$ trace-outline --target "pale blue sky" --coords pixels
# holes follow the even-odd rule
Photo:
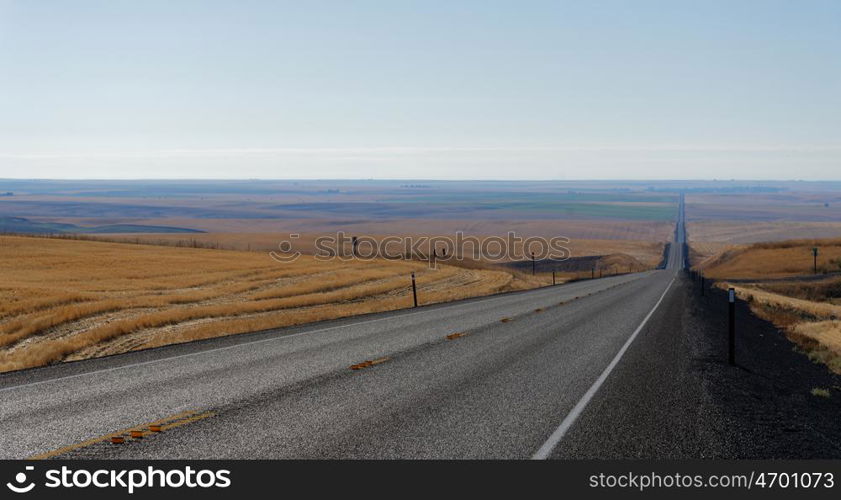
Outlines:
[[[440,1],[100,1],[0,0],[0,177],[99,178],[335,178],[546,179],[653,178],[841,179],[841,1]]]

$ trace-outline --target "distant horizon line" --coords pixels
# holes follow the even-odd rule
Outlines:
[[[841,178],[835,179],[787,179],[771,178],[767,179],[745,178],[732,178],[728,179],[712,178],[593,178],[568,179],[548,178],[523,179],[499,178],[471,178],[457,179],[435,178],[372,178],[350,177],[296,178],[251,177],[247,178],[237,177],[178,177],[166,178],[160,177],[140,178],[68,177],[0,177],[0,182],[7,181],[74,181],[97,182],[134,182],[145,181],[168,182],[268,182],[354,181],[361,182],[513,182],[517,183],[530,182],[623,182],[632,183],[701,182],[734,183],[814,183],[841,182]]]

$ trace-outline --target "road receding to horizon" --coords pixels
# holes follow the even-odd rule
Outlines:
[[[726,367],[718,356],[717,326],[722,319],[715,303],[698,301],[691,281],[682,273],[684,232],[682,205],[667,265],[663,270],[576,282],[560,286],[181,345],[0,375],[0,420],[4,427],[0,454],[5,458],[525,458],[687,458],[758,456],[786,456],[786,448],[757,447],[754,440],[734,439],[739,430],[754,429],[757,415],[743,401],[769,386],[755,383],[757,358],[766,366],[785,354],[790,377],[804,371],[810,362],[778,347],[765,349],[763,358],[744,356],[745,367]],[[802,432],[811,432],[807,412],[837,412],[835,400],[814,401],[794,388],[783,394],[772,384],[774,398],[762,393],[766,405],[797,402]],[[807,439],[812,456],[840,456],[831,439]],[[783,415],[762,428],[771,437],[776,429],[790,428],[793,415]],[[739,398],[733,398],[722,380],[731,386],[738,379]],[[804,383],[828,383],[815,372]],[[125,438],[122,444],[111,443],[113,435]],[[825,437],[828,425],[817,424]],[[754,331],[768,326],[749,324]],[[758,350],[746,343],[740,349]]]

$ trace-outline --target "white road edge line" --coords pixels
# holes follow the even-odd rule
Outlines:
[[[29,383],[0,388],[0,392],[21,388],[34,386],[76,378],[84,376],[111,372],[123,369],[139,367],[152,364],[159,363],[192,357],[210,353],[214,353],[247,346],[297,337],[308,334],[323,332],[345,327],[363,325],[382,321],[394,318],[392,317],[380,318],[344,325],[339,325],[331,327],[301,332],[239,343],[229,346],[214,348],[136,363],[86,372]],[[425,311],[418,311],[400,316],[402,317],[418,314]]]
[[[173,356],[97,370],[21,384],[5,387],[0,387],[0,393],[8,391],[68,380],[90,375],[100,374],[125,369],[138,367],[218,352],[269,342],[279,341],[304,335],[329,331],[341,328],[364,325],[394,319],[395,315],[382,318],[379,318],[330,327],[306,331],[262,339],[242,342],[229,346],[214,348]],[[511,297],[501,296],[481,297],[470,304],[499,300],[503,300]],[[426,310],[407,312],[398,315],[401,318],[409,317],[429,312]],[[553,291],[553,287],[544,287],[533,290],[535,292],[548,292]],[[618,280],[622,284],[639,279],[639,274],[630,280]],[[453,307],[462,306],[466,304],[453,303]]]
[[[625,343],[610,363],[564,419],[559,426],[550,436],[547,440],[531,458],[535,460],[543,460],[547,459],[569,430],[584,410],[618,363],[624,354],[662,302],[674,282],[674,276],[659,299]]]

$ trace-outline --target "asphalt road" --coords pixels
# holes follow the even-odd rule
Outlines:
[[[636,390],[651,374],[624,356],[636,356],[634,344],[669,331],[667,304],[673,304],[674,281],[682,262],[683,221],[680,216],[666,269],[574,283],[530,291],[220,339],[44,368],[0,376],[0,457],[23,458],[41,454],[63,458],[545,458],[569,455],[583,437],[610,433],[609,423],[592,417],[592,408],[603,405],[606,393]],[[145,431],[144,437],[113,445],[105,436],[132,428]],[[165,432],[148,433],[148,422],[162,421]],[[357,371],[348,367],[368,360],[378,361]]]

